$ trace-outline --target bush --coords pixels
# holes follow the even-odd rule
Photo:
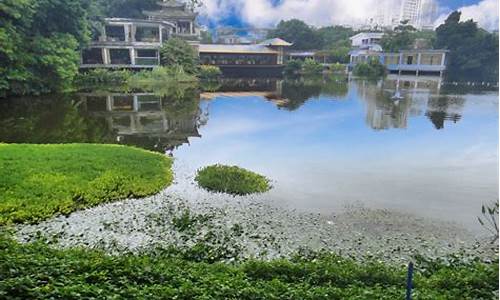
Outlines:
[[[215,66],[207,65],[201,65],[200,68],[199,77],[204,80],[214,80],[219,78],[222,74],[222,72],[219,67]]]
[[[289,60],[285,66],[284,70],[284,74],[288,76],[295,76],[300,74],[301,73],[303,64],[302,61],[298,60]]]
[[[304,74],[309,75],[314,75],[321,74],[323,70],[323,66],[320,63],[313,59],[306,59],[304,63],[303,64],[303,70]]]
[[[0,298],[7,299],[218,299],[353,299],[404,299],[406,274],[405,267],[387,265],[379,262],[367,261],[361,263],[330,254],[269,261],[250,260],[233,264],[198,262],[188,259],[182,253],[163,252],[153,255],[132,255],[110,256],[98,251],[78,249],[68,250],[56,250],[41,242],[22,245],[0,234]],[[415,299],[495,299],[498,288],[498,259],[491,263],[478,262],[447,264],[436,261],[415,265],[414,294]],[[204,248],[201,244],[194,246],[198,249]]]
[[[81,87],[101,85],[124,85],[129,80],[132,75],[131,71],[125,70],[112,70],[101,68],[93,69],[83,73],[79,73],[76,77],[75,82],[77,86]]]
[[[356,64],[353,70],[353,74],[356,76],[367,77],[380,77],[385,75],[386,71],[385,66],[380,63],[378,59],[372,59],[367,63],[360,63]]]
[[[339,63],[335,63],[330,66],[330,70],[334,73],[345,73],[346,67],[345,65]]]
[[[0,144],[0,225],[5,224],[25,222],[37,222],[58,214],[68,214],[78,209],[106,202],[132,197],[143,197],[156,193],[172,182],[171,159],[163,155],[143,150],[123,146],[109,145],[76,144],[56,145]]]
[[[191,74],[198,74],[199,70],[199,60],[198,55],[194,47],[185,41],[181,39],[177,38],[171,38],[165,43],[163,45],[160,50],[160,55],[161,59],[160,61],[162,66],[181,66],[186,73]]]
[[[244,195],[254,193],[259,193],[268,191],[271,187],[268,179],[263,176],[236,166],[212,165],[199,170],[195,179],[200,186],[210,191],[221,192],[237,195]]]

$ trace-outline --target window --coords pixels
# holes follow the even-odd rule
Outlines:
[[[108,41],[125,41],[125,30],[123,25],[106,25],[105,28],[106,36]]]
[[[157,27],[137,27],[135,37],[136,41],[143,42],[158,42],[160,41],[159,32],[159,28]]]
[[[130,53],[129,49],[111,49],[109,50],[110,56],[110,63],[113,64],[122,64],[127,65],[131,64]]]
[[[85,64],[103,64],[104,62],[103,63],[102,49],[100,48],[94,48],[90,49],[85,49],[82,53],[82,63]]]

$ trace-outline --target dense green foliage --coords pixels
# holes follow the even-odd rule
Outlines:
[[[478,81],[487,81],[498,82],[498,63],[499,47],[498,33],[490,33],[482,29],[478,28],[477,23],[471,20],[460,22],[460,12],[452,12],[443,24],[436,29],[436,48],[440,48],[449,49],[448,62],[447,77],[452,80],[458,80],[462,78],[469,78]]]
[[[350,28],[339,26],[328,26],[317,29],[312,27],[300,20],[293,19],[286,21],[282,21],[277,25],[276,29],[270,31],[268,35],[269,38],[273,38],[277,37],[293,43],[290,49],[299,50],[317,50],[324,49],[328,57],[329,62],[347,62],[346,60],[350,45],[349,37],[356,33]]]
[[[56,91],[64,91],[70,87],[78,68],[79,59],[78,48],[89,40],[90,27],[86,20],[88,5],[87,1],[75,0],[5,0],[0,3],[0,97],[9,94],[29,94]]]
[[[66,91],[72,87],[73,80],[78,71],[80,56],[79,51],[87,45],[93,35],[97,35],[102,25],[102,21],[105,16],[126,17],[140,17],[142,10],[154,8],[156,0],[99,0],[95,1],[83,0],[3,0],[0,4],[0,96],[35,94]]]
[[[0,144],[0,224],[5,224],[21,222],[36,222],[60,213],[66,214],[81,208],[96,205],[100,203],[131,197],[138,197],[150,195],[156,193],[172,181],[171,160],[165,156],[143,150],[121,146],[82,144],[50,145]]]
[[[288,60],[286,64],[283,71],[286,76],[296,76],[300,74],[302,70],[303,62],[300,60]]]
[[[334,50],[340,48],[345,48],[345,47],[349,48],[351,44],[349,38],[357,33],[351,28],[340,26],[330,26],[319,28],[316,33],[321,37],[322,41],[322,49],[330,49]]]
[[[372,59],[367,63],[362,62],[360,63],[356,64],[353,70],[353,75],[357,76],[366,77],[372,77],[370,78],[378,77],[382,76],[386,74],[386,70],[384,65],[382,65],[378,59]]]
[[[76,82],[79,90],[85,90],[104,89],[110,91],[119,91],[128,92],[132,91],[145,92],[153,92],[164,95],[169,93],[169,89],[178,90],[181,85],[186,84],[196,85],[198,80],[196,76],[186,73],[182,67],[177,64],[172,66],[162,66],[156,67],[150,70],[144,70],[134,73],[127,70],[94,69],[80,74],[76,77]]]
[[[228,193],[238,195],[244,195],[254,193],[261,193],[269,190],[271,187],[268,179],[263,176],[239,167],[235,166],[214,165],[212,166],[205,167],[199,170],[195,179],[201,187],[211,191]]]
[[[189,74],[197,74],[199,70],[199,59],[195,49],[191,45],[185,41],[181,39],[175,38],[171,38],[165,43],[160,50],[161,60],[161,65],[166,66],[180,66]]]
[[[317,49],[322,46],[322,42],[320,36],[316,33],[314,29],[302,21],[297,19],[294,19],[286,21],[281,20],[275,29],[270,31],[268,35],[269,38],[280,38],[292,43],[291,49],[308,50],[313,49]]]
[[[0,240],[0,298],[17,299],[203,299],[302,299],[364,299],[404,299],[406,268],[387,265],[371,261],[360,263],[329,254],[314,255],[286,260],[276,260],[268,262],[252,260],[237,264],[199,262],[168,253],[139,256],[130,255],[108,256],[100,252],[80,249],[70,250],[55,250],[42,243],[21,245],[1,235]],[[413,296],[415,300],[432,299],[494,299],[498,286],[498,262],[488,264],[479,262],[465,263],[456,262],[449,264],[433,261],[418,261],[416,265]]]
[[[92,69],[78,74],[75,79],[75,82],[79,89],[103,85],[113,86],[113,87],[125,85],[132,75],[132,72],[125,70],[111,70],[102,68],[98,69]]]
[[[222,74],[222,72],[220,68],[216,66],[206,65],[201,65],[200,67],[199,74],[199,78],[205,80],[213,80],[219,78]]]
[[[306,75],[317,75],[322,73],[323,69],[323,67],[320,63],[313,59],[306,59],[303,64],[302,66],[303,72]]]
[[[408,24],[408,21],[403,21],[392,31],[386,32],[382,38],[381,43],[380,43],[384,51],[391,52],[397,52],[401,50],[404,50],[413,48],[416,36],[415,33],[418,31],[413,26]]]

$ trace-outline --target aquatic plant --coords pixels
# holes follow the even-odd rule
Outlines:
[[[482,205],[482,216],[478,218],[479,223],[487,230],[493,235],[492,243],[496,242],[499,238],[499,227],[498,223],[499,213],[499,204],[498,199],[496,202],[490,205]]]
[[[213,165],[211,166],[205,167],[199,170],[195,179],[201,187],[211,191],[227,193],[237,195],[244,195],[254,193],[259,193],[268,191],[271,187],[269,179],[263,176],[248,170],[235,166]]]
[[[172,182],[171,159],[163,155],[131,147],[111,145],[75,144],[53,145],[4,144],[0,144],[0,221],[0,225],[4,224],[26,222],[37,222],[58,214],[68,214],[76,210],[106,202],[132,197],[142,197],[156,193]]]

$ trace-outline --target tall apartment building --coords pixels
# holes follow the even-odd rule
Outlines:
[[[435,0],[380,0],[375,18],[375,22],[377,27],[393,28],[399,25],[401,21],[407,20],[409,24],[419,29],[433,29],[433,24],[437,16],[437,12],[438,8]]]

